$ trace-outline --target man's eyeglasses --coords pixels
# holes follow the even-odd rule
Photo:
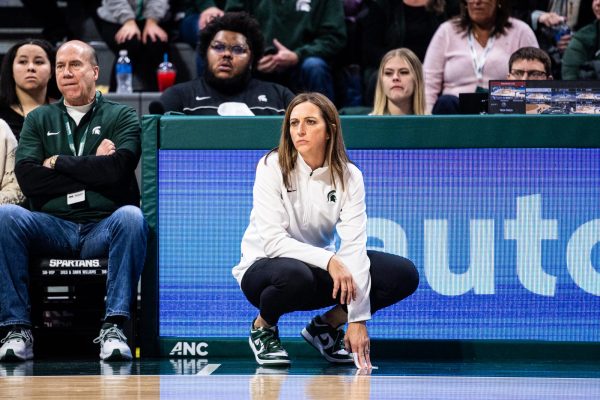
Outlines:
[[[518,79],[519,79],[523,78],[526,74],[529,79],[537,80],[535,79],[544,79],[547,77],[547,73],[543,71],[535,70],[526,70],[514,69],[510,71],[511,75]]]
[[[219,54],[224,53],[227,49],[232,55],[239,56],[244,55],[248,52],[248,48],[244,46],[240,45],[227,45],[223,43],[219,42],[214,42],[210,44],[210,48],[215,52]]]

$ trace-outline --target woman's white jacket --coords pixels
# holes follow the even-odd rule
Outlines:
[[[335,186],[331,180],[328,165],[312,171],[299,155],[295,167],[290,176],[290,188],[285,187],[276,151],[258,162],[253,192],[253,208],[250,215],[250,222],[244,234],[241,245],[242,257],[239,264],[233,268],[233,275],[240,284],[246,270],[257,260],[263,258],[287,257],[303,261],[312,267],[326,269],[331,256],[337,255],[353,275],[357,289],[357,297],[348,305],[348,322],[363,321],[370,319],[370,262],[366,252],[367,233],[367,221],[364,184],[362,174],[354,164],[347,164],[345,191],[339,181]],[[339,247],[336,252],[335,232],[340,239]]]

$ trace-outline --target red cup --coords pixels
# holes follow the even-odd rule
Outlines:
[[[160,92],[162,92],[173,85],[175,81],[176,75],[176,70],[157,70],[157,76],[158,88]]]

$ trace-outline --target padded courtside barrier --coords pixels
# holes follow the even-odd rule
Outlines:
[[[600,148],[600,138],[597,127],[600,118],[593,116],[522,116],[487,115],[483,116],[423,116],[399,117],[342,116],[342,126],[346,147],[350,149],[493,149]],[[158,151],[164,150],[266,150],[276,146],[279,139],[282,117],[231,118],[223,117],[145,116],[143,120],[142,207],[151,228],[148,257],[142,280],[142,355],[168,355],[171,347],[188,348],[188,356],[200,356],[204,349],[202,340],[192,340],[188,337],[163,337],[159,329],[157,253],[160,245],[158,241],[158,195],[156,186],[158,181]],[[443,354],[453,358],[469,357],[483,353],[496,355],[505,350],[522,356],[548,354],[548,347],[541,343],[517,344],[482,341],[457,341],[453,341],[413,344],[415,349],[430,349],[428,353]],[[599,354],[598,343],[552,344],[552,350],[573,357],[588,357],[592,354]],[[211,354],[227,355],[227,351],[244,352],[246,344],[234,340],[209,343],[214,350]],[[571,348],[578,350],[569,354]]]

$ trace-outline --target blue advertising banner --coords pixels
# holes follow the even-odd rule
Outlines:
[[[417,293],[404,301],[377,313],[369,324],[371,337],[385,339],[489,339],[600,342],[600,251],[596,245],[600,240],[600,149],[497,149],[383,150],[350,150],[350,156],[363,173],[367,192],[368,247],[409,257],[416,265],[422,278]],[[252,202],[252,189],[256,164],[265,151],[247,150],[160,150],[158,178],[159,214],[159,337],[220,337],[244,338],[257,311],[248,303],[231,274],[231,268],[239,262],[241,238],[248,223]],[[280,324],[281,336],[296,336],[315,312],[297,312],[283,317]]]

